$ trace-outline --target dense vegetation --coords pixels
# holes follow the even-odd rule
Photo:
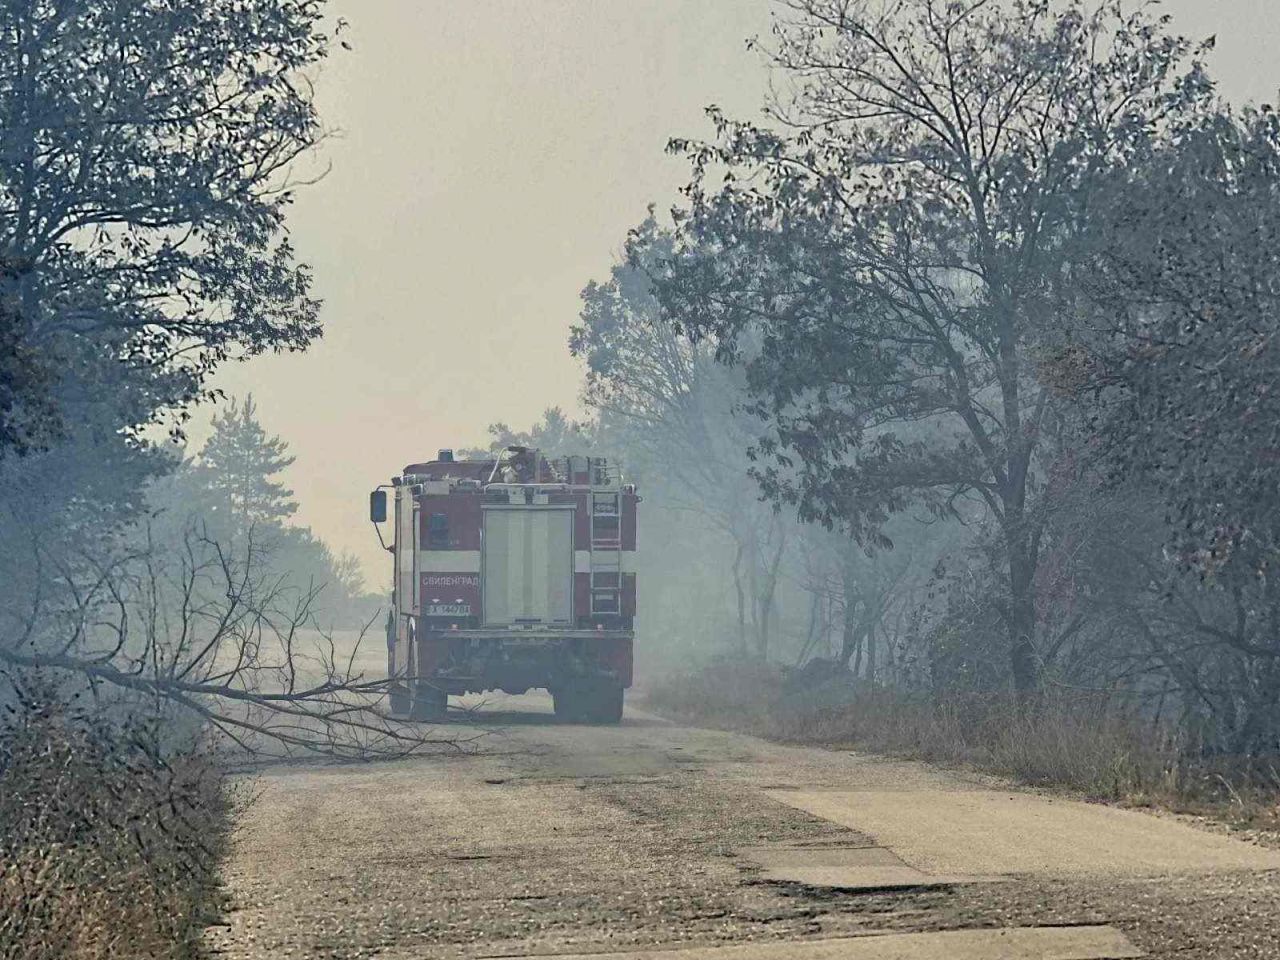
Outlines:
[[[706,525],[671,524],[676,541],[725,542],[727,551],[662,549],[646,589],[697,594],[700,617],[665,618],[659,602],[657,633],[687,654],[824,662],[807,676],[843,675],[862,701],[911,703],[916,733],[959,711],[989,732],[1006,716],[1073,716],[1162,745],[1157,766],[1214,760],[1208,780],[1230,794],[1222,773],[1274,790],[1280,734],[1280,604],[1274,573],[1278,542],[1276,241],[1280,238],[1280,127],[1271,108],[1235,109],[1218,95],[1197,47],[1155,11],[1118,4],[918,0],[885,6],[826,0],[782,2],[769,50],[778,91],[761,122],[740,122],[711,109],[712,138],[671,142],[692,164],[692,178],[668,228],[651,218],[630,234],[626,258],[608,282],[589,285],[571,345],[587,366],[586,400],[598,413],[599,434],[628,460],[659,509]],[[748,714],[771,694],[733,681]],[[692,705],[720,700],[684,683]]]
[[[8,958],[187,958],[201,956],[204,931],[220,914],[219,868],[228,840],[233,801],[213,758],[195,730],[177,732],[168,723],[135,708],[106,712],[84,688],[78,697],[50,688],[38,675],[8,675],[22,710],[9,712],[0,721],[0,945]]]
[[[198,403],[218,400],[209,379],[221,365],[267,352],[304,349],[322,334],[309,269],[294,256],[285,218],[307,157],[324,136],[309,77],[336,43],[322,0],[212,0],[195,4],[125,0],[0,2],[0,955],[7,957],[181,957],[199,955],[203,930],[219,911],[218,872],[230,825],[223,769],[229,755],[401,756],[424,744],[421,733],[401,731],[374,710],[381,688],[327,639],[329,625],[360,626],[373,615],[352,561],[334,556],[306,530],[289,524],[294,505],[277,475],[290,462],[284,444],[263,431],[250,398],[223,409],[208,443],[188,457],[181,436]]]

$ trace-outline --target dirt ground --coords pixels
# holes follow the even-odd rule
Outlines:
[[[279,768],[262,775],[252,787],[258,796],[244,815],[227,878],[232,907],[228,926],[211,931],[214,949],[227,958],[303,957],[462,958],[619,952],[640,948],[799,940],[878,933],[1009,926],[1114,925],[1153,958],[1280,958],[1280,870],[1196,865],[1200,832],[1141,835],[1164,848],[1186,844],[1190,869],[1174,876],[1097,875],[1053,868],[1051,845],[1043,868],[986,882],[861,892],[769,880],[742,853],[757,847],[861,848],[881,841],[854,826],[858,813],[827,820],[780,800],[787,791],[901,793],[903,809],[1001,785],[917,764],[830,751],[780,746],[738,735],[679,727],[631,709],[621,728],[568,726],[553,723],[547,698],[495,698],[478,724],[488,733],[477,754],[371,766]],[[1066,850],[1093,828],[1064,806],[1064,816],[1041,813],[1044,833]],[[960,842],[987,847],[973,832]]]

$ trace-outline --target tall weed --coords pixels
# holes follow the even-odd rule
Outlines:
[[[229,828],[229,806],[218,769],[196,746],[178,750],[166,744],[153,724],[109,721],[75,708],[51,686],[23,681],[0,726],[0,956],[8,960],[112,960],[125,957],[183,960],[200,956],[203,931],[216,918],[220,904],[218,870]]]
[[[793,672],[774,665],[721,659],[691,674],[670,677],[649,690],[646,702],[660,712],[687,721],[797,743],[846,746],[870,752],[966,766],[1031,785],[1059,788],[1099,800],[1152,804],[1211,813],[1228,821],[1280,831],[1280,762],[1269,758],[1212,756],[1169,724],[1155,721],[1115,697],[1050,690],[1032,706],[1006,694],[937,695],[868,684],[836,671]]]

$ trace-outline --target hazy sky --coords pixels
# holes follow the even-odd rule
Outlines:
[[[317,293],[324,299],[325,340],[303,355],[264,358],[226,370],[217,383],[232,394],[255,393],[265,425],[288,440],[298,460],[287,476],[301,504],[298,518],[336,548],[357,552],[375,584],[389,574],[366,515],[368,490],[439,447],[475,444],[494,420],[525,428],[550,404],[578,411],[579,366],[567,354],[566,337],[586,281],[605,276],[627,233],[653,201],[666,210],[686,176],[685,164],[662,151],[670,136],[708,132],[701,110],[714,102],[741,116],[754,113],[762,101],[768,75],[744,40],[769,28],[769,0],[333,0],[334,12],[350,20],[353,52],[338,51],[317,82],[324,120],[337,131],[323,151],[331,173],[300,194],[290,222],[299,252],[315,268]],[[1280,75],[1280,0],[1166,0],[1182,32],[1220,40],[1212,64],[1225,92],[1233,98],[1273,99]]]

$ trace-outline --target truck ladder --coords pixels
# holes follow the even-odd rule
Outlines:
[[[591,614],[620,614],[622,586],[621,519],[621,494],[616,491],[591,493],[590,567],[591,573]]]

